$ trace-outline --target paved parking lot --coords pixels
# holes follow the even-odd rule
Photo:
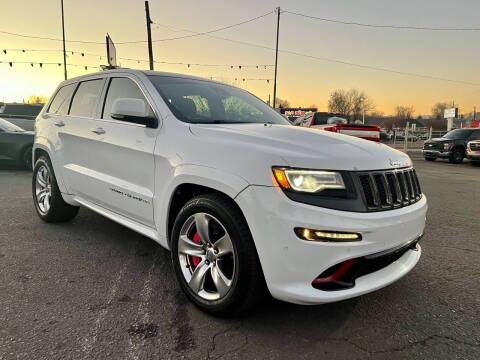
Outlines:
[[[418,158],[414,163],[430,205],[425,236],[422,241],[423,256],[418,265],[409,275],[391,286],[363,297],[329,305],[306,307],[268,300],[251,314],[232,319],[218,319],[203,314],[188,302],[177,285],[171,272],[169,254],[154,242],[83,208],[72,223],[54,225],[42,223],[34,213],[30,192],[30,172],[15,169],[0,170],[0,359],[89,359],[239,358],[374,359],[480,359],[480,167],[468,164],[454,165],[444,162],[428,163]]]

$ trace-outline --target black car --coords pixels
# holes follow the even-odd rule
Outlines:
[[[0,163],[4,163],[4,162],[22,165],[29,169],[32,169],[32,148],[34,140],[34,132],[27,131],[9,122],[4,119],[0,118]]]
[[[439,158],[444,158],[449,159],[450,162],[455,163],[461,163],[466,155],[466,148],[469,141],[480,139],[480,129],[465,128],[463,129],[456,129],[449,132],[442,137],[425,141],[423,149],[423,154],[426,160],[433,161]]]
[[[12,104],[5,104],[2,106],[0,106],[0,117],[20,127],[25,130],[30,131],[34,131],[35,120],[37,116],[42,109],[44,104],[32,104],[14,103]]]

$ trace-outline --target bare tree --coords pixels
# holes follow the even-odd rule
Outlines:
[[[342,89],[340,89],[333,91],[330,95],[330,97],[328,103],[328,110],[331,112],[335,112],[342,113],[348,116],[350,112],[350,105],[348,93],[346,92]]]
[[[395,115],[398,119],[403,120],[411,120],[415,111],[413,107],[414,106],[397,106],[395,109]]]
[[[439,120],[444,118],[444,112],[446,108],[450,107],[450,105],[446,102],[437,102],[432,108],[432,114],[435,119]]]
[[[283,108],[288,107],[290,106],[289,101],[285,99],[286,100],[281,99],[277,97],[276,98],[275,100],[276,108]]]
[[[353,120],[360,119],[364,110],[366,112],[373,111],[375,107],[372,100],[368,97],[364,91],[360,91],[354,88],[347,91],[340,89],[334,91],[330,94],[330,98],[328,104],[328,108],[330,112],[337,112],[345,114],[346,117]]]

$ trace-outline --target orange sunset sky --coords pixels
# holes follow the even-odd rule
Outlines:
[[[346,62],[467,82],[472,84],[443,81],[378,71],[279,52],[279,62],[277,96],[288,100],[292,106],[308,106],[314,104],[326,111],[330,92],[339,88],[347,89],[354,87],[365,91],[372,98],[378,110],[391,115],[396,105],[412,105],[415,109],[415,115],[428,114],[436,101],[456,101],[462,114],[472,111],[474,105],[480,105],[479,45],[480,31],[424,31],[369,28],[320,21],[282,12],[280,24],[280,49]],[[156,70],[210,77],[245,88],[263,99],[273,93],[273,81],[259,80],[237,81],[233,79],[273,79],[273,67],[246,67],[246,65],[274,64],[274,51],[204,36],[165,41],[158,40],[192,34],[178,29],[203,32],[240,22],[273,11],[277,5],[286,10],[326,18],[367,23],[435,27],[479,28],[480,2],[472,0],[457,1],[433,0],[411,1],[336,0],[310,1],[196,1],[178,0],[173,2],[150,0],[154,56],[156,61],[228,65],[223,67],[187,65],[155,64]],[[25,0],[3,4],[0,19],[0,101],[21,101],[31,94],[49,96],[63,78],[62,54],[62,42],[16,36],[4,32],[60,39],[61,35],[60,0],[35,1]],[[105,63],[105,33],[109,33],[117,45],[117,56],[123,58],[148,59],[146,43],[118,44],[127,41],[146,40],[144,0],[65,0],[66,40],[94,41],[102,44],[67,42],[69,78],[98,70],[99,65]],[[276,15],[272,13],[256,21],[212,34],[216,36],[275,48]],[[148,62],[119,60],[121,66],[147,69]],[[31,66],[29,62],[57,63],[53,65]]]

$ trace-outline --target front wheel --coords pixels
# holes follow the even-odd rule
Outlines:
[[[425,157],[425,160],[428,161],[434,161],[437,159],[434,157]]]
[[[56,179],[49,159],[42,155],[36,162],[33,170],[32,183],[32,192],[35,208],[38,215],[41,219],[47,222],[63,222],[71,220],[77,215],[79,208],[68,204],[63,199],[61,193],[58,187]]]
[[[449,159],[451,163],[457,164],[462,162],[465,154],[464,155],[464,151],[460,149],[457,149],[453,151]]]
[[[174,270],[182,289],[190,300],[202,310],[218,315],[230,315],[244,311],[252,307],[259,299],[265,288],[264,281],[255,247],[249,229],[241,212],[230,199],[218,194],[207,194],[192,199],[186,203],[176,218],[172,233],[172,249],[171,253]]]

